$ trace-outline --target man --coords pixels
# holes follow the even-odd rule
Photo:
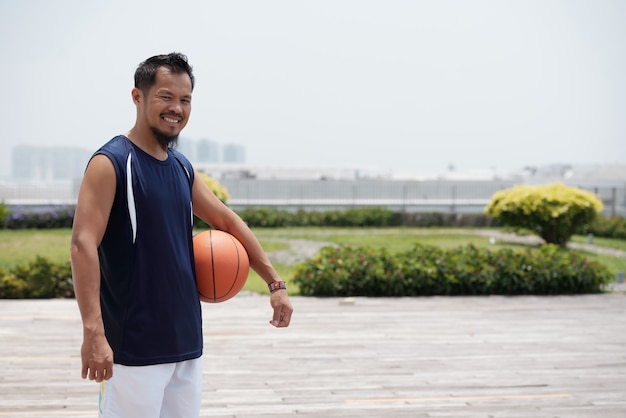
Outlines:
[[[270,302],[274,312],[270,323],[277,327],[288,327],[293,310],[284,285],[254,235],[241,219],[218,199],[196,175],[189,161],[173,148],[190,115],[194,77],[186,56],[176,53],[151,57],[137,67],[132,97],[136,110],[136,122],[131,130],[114,138],[97,151],[88,164],[79,193],[72,234],[71,257],[75,292],[83,324],[82,377],[101,382],[100,417],[178,418],[197,417],[200,409],[202,374],[201,358],[202,350],[201,309],[195,282],[192,240],[192,212],[216,229],[227,231],[239,239],[248,252],[251,267],[267,282],[271,292]]]

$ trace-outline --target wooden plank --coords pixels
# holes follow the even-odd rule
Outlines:
[[[223,304],[203,304],[205,345],[202,417],[268,418],[295,415],[309,417],[525,417],[626,417],[626,294],[543,297],[510,297],[354,298],[350,304],[335,298],[293,298],[295,313],[290,329],[275,329],[268,324],[271,314],[267,296],[243,294]],[[0,300],[0,417],[95,417],[98,385],[81,379],[79,353],[82,333],[78,310],[74,300]]]

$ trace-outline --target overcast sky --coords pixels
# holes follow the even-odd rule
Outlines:
[[[188,56],[197,79],[191,118],[181,137],[245,145],[248,163],[275,166],[342,166],[399,172],[440,173],[453,164],[458,171],[490,169],[513,170],[526,166],[559,163],[626,163],[626,0],[522,0],[396,1],[392,0],[240,1],[166,1],[0,0],[0,75],[3,82],[0,115],[1,130],[0,177],[9,175],[10,151],[17,144],[79,146],[93,150],[115,135],[126,132],[134,124],[135,110],[130,97],[136,64],[152,55],[179,50]]]

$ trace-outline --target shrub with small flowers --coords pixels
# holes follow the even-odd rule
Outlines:
[[[536,249],[521,251],[507,249],[495,250],[481,249],[471,245],[447,250],[432,246],[416,245],[406,252],[390,254],[384,249],[376,249],[347,245],[335,247],[325,247],[314,257],[297,264],[294,280],[303,296],[381,296],[484,295],[494,294],[509,295],[537,294],[544,295],[594,293],[601,292],[604,286],[613,280],[612,274],[604,266],[554,245],[549,244]]]
[[[37,256],[33,261],[27,264],[17,266],[10,270],[0,269],[0,299],[37,298],[73,298],[74,294],[70,263],[54,263],[43,257]]]
[[[48,206],[31,208],[29,207],[16,206],[9,209],[3,221],[0,225],[6,229],[39,229],[62,228],[72,228],[75,206]]]

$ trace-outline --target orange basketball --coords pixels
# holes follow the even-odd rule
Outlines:
[[[202,301],[214,303],[226,301],[236,295],[244,287],[249,271],[249,259],[246,251],[242,244],[233,236],[226,232],[218,230],[208,230],[196,234],[193,238],[193,243],[198,293]]]

